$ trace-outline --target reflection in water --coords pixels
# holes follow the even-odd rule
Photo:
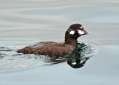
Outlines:
[[[24,54],[18,53],[13,49],[12,49],[5,47],[0,47],[0,72],[10,72],[17,71],[21,71],[29,69],[40,66],[41,67],[45,65],[50,65],[57,64],[52,62],[51,62],[49,57],[41,55],[28,54]],[[71,61],[72,59],[73,63],[76,58],[76,60],[78,59],[79,61],[79,58],[81,63],[84,62],[85,59],[85,58],[89,58],[89,57],[93,56],[93,51],[95,50],[90,47],[86,48],[83,48],[87,45],[85,45],[81,47],[80,48],[78,47],[77,46],[78,50],[73,50],[75,51],[70,54],[66,56],[65,55],[65,60]],[[71,67],[76,68],[72,66],[71,66],[69,61],[68,63]],[[80,52],[79,50],[81,49],[79,48],[84,49]],[[82,52],[81,56],[79,53],[81,53]],[[76,51],[78,51],[78,55],[77,53]],[[82,63],[84,64],[86,63],[84,63]]]

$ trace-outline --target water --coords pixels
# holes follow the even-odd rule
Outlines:
[[[70,84],[68,85],[76,84],[80,84],[87,85],[91,84],[93,85],[97,84],[106,85],[118,84],[119,76],[119,65],[118,58],[119,54],[118,52],[119,48],[118,43],[119,45],[119,37],[118,39],[119,32],[119,28],[118,30],[119,24],[119,1],[117,0],[74,0],[49,0],[51,1],[45,0],[0,0],[0,47],[10,48],[13,51],[3,51],[5,52],[0,51],[1,55],[0,60],[0,84],[3,85],[27,85],[25,84],[32,85],[40,85],[38,84],[47,85],[59,85]],[[17,55],[16,50],[23,47],[27,45],[33,44],[40,41],[56,41],[60,42],[64,40],[64,33],[68,26],[73,23],[82,23],[86,29],[89,33],[89,35],[81,38],[80,40],[87,43],[95,45],[98,50],[98,54],[90,59],[83,68],[75,70],[70,67],[65,63],[63,63],[56,65],[48,66],[41,62],[39,64],[39,60],[35,55],[30,56],[22,55]]]

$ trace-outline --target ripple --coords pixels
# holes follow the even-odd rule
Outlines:
[[[50,60],[52,59],[47,56],[41,55],[27,54],[17,53],[15,47],[14,50],[12,46],[12,49],[7,47],[0,47],[0,73],[8,73],[22,71],[32,69],[37,67],[41,67],[46,66],[53,65],[53,62]],[[97,52],[96,48],[93,48],[95,47],[91,45],[91,47],[89,44],[87,49],[86,47],[84,54],[83,52],[84,58],[87,57],[91,57],[96,55],[96,50]]]
[[[0,47],[1,51],[0,49],[0,73],[7,73],[19,71],[22,71],[37,67],[40,66],[41,68],[43,64],[44,66],[44,62],[42,61],[43,59],[41,57],[33,55],[27,55],[19,54],[14,50],[8,50],[9,48],[4,47]]]

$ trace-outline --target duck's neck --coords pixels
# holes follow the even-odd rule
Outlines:
[[[71,45],[76,46],[77,40],[78,39],[66,38],[65,40],[65,44],[67,44]]]

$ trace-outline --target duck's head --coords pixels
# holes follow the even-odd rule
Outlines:
[[[71,24],[65,33],[65,42],[67,43],[73,41],[71,40],[77,41],[77,40],[80,36],[88,34],[87,33],[87,31],[83,29],[85,28],[80,24],[72,24],[72,26]]]

